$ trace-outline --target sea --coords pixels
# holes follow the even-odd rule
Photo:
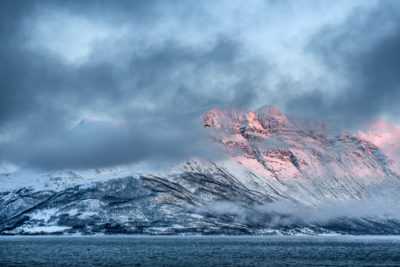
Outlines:
[[[400,266],[400,236],[0,236],[0,266]]]

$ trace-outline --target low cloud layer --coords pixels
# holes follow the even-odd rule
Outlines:
[[[317,225],[323,226],[336,221],[350,218],[354,220],[371,218],[384,220],[398,220],[400,209],[394,203],[394,199],[389,199],[373,200],[364,199],[354,200],[349,200],[341,202],[324,202],[315,207],[307,207],[303,205],[284,201],[271,203],[260,205],[247,205],[243,203],[227,202],[215,202],[207,203],[195,209],[194,212],[207,216],[213,216],[229,218],[238,223],[272,228],[290,226],[296,225],[300,227],[304,226]]]
[[[54,132],[50,135],[42,136],[33,142],[29,136],[23,137],[16,142],[9,142],[2,147],[7,153],[6,157],[19,166],[31,168],[38,168],[49,170],[55,170],[69,168],[77,169],[96,168],[139,162],[147,160],[156,161],[166,161],[171,163],[182,160],[190,156],[200,156],[215,160],[223,156],[222,149],[218,146],[210,144],[207,140],[200,123],[195,124],[185,120],[186,125],[173,124],[172,126],[167,122],[161,122],[157,124],[131,123],[118,124],[86,121],[81,123],[78,127],[64,131]]]
[[[398,67],[399,5],[396,1],[313,2],[281,1],[260,1],[244,4],[240,1],[89,1],[31,1],[27,2],[1,1],[0,7],[0,163],[44,169],[91,168],[137,162],[151,158],[179,159],[195,154],[209,156],[217,153],[215,148],[204,145],[204,136],[198,119],[203,111],[214,106],[220,107],[230,105],[255,107],[267,104],[279,105],[285,112],[311,116],[320,116],[361,120],[382,116],[394,120],[399,110],[396,101],[398,94]],[[127,125],[123,128],[91,131],[84,134],[73,129],[85,117],[108,121],[122,121]]]

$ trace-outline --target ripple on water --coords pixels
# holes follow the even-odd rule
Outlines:
[[[128,266],[153,266],[157,265],[170,266],[186,266],[190,265],[207,266],[214,265],[229,266],[308,265],[320,266],[325,265],[400,265],[400,237],[390,237],[312,236],[286,236],[282,237],[270,236],[184,236],[92,236],[88,237],[42,236],[7,237],[3,236],[0,240],[0,265],[24,265],[28,266],[37,265],[54,266],[61,265],[76,266],[80,265],[91,266],[107,266],[111,265]]]

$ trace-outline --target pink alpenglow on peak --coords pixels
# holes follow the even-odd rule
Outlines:
[[[208,130],[211,138],[215,142],[221,143],[233,160],[260,175],[278,179],[321,177],[345,177],[350,178],[356,175],[364,178],[373,179],[390,175],[394,172],[400,174],[400,127],[381,120],[377,120],[368,126],[373,130],[355,132],[351,131],[339,132],[329,138],[326,128],[328,123],[324,121],[296,116],[287,116],[275,106],[264,106],[254,111],[249,109],[237,111],[234,107],[220,109],[214,108],[204,113],[203,118],[203,125],[214,130]]]
[[[245,113],[244,114],[240,116],[240,129],[241,133],[245,136],[257,136],[262,135],[260,136],[267,134],[267,130],[263,128],[263,127],[254,111],[247,109]]]
[[[400,126],[385,120],[379,119],[374,119],[364,124],[363,130],[360,130],[354,135],[364,140],[366,140],[372,143],[381,149],[390,159],[392,163],[393,168],[396,172],[400,173]]]
[[[235,107],[228,107],[220,109],[216,108],[213,108],[205,112],[203,116],[203,127],[211,127],[229,132],[237,133],[241,131],[258,135],[274,134],[275,133],[293,128],[292,124],[286,115],[281,112],[277,106],[264,106],[254,111],[249,109],[241,110],[236,110]]]
[[[288,128],[292,128],[292,126],[288,119],[286,115],[282,113],[280,109],[276,106],[272,105],[269,105],[258,108],[255,112],[264,128],[269,129],[270,132],[278,132]]]
[[[381,119],[373,119],[365,124],[364,127],[367,131],[384,132],[400,132],[400,126],[397,125],[391,122]]]
[[[260,115],[263,116],[280,117],[285,117],[285,116],[282,112],[277,106],[273,105],[265,105],[255,110],[256,113],[259,117]]]

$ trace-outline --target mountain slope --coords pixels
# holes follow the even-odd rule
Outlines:
[[[394,138],[390,139],[390,145],[384,142],[385,138],[376,136],[396,135],[398,127],[372,127],[356,132],[342,132],[331,136],[328,123],[284,114],[275,106],[265,106],[256,110],[212,109],[204,113],[202,120],[211,141],[223,146],[226,152],[226,158],[216,161],[198,158],[192,158],[174,166],[167,171],[143,171],[131,166],[96,171],[55,173],[40,177],[40,181],[46,180],[45,186],[5,186],[0,195],[0,234],[64,233],[162,233],[166,234],[185,233],[227,233],[231,234],[312,233],[394,234],[400,232],[399,202],[400,183],[398,168],[399,161]],[[16,173],[1,174],[0,181],[6,185]]]

